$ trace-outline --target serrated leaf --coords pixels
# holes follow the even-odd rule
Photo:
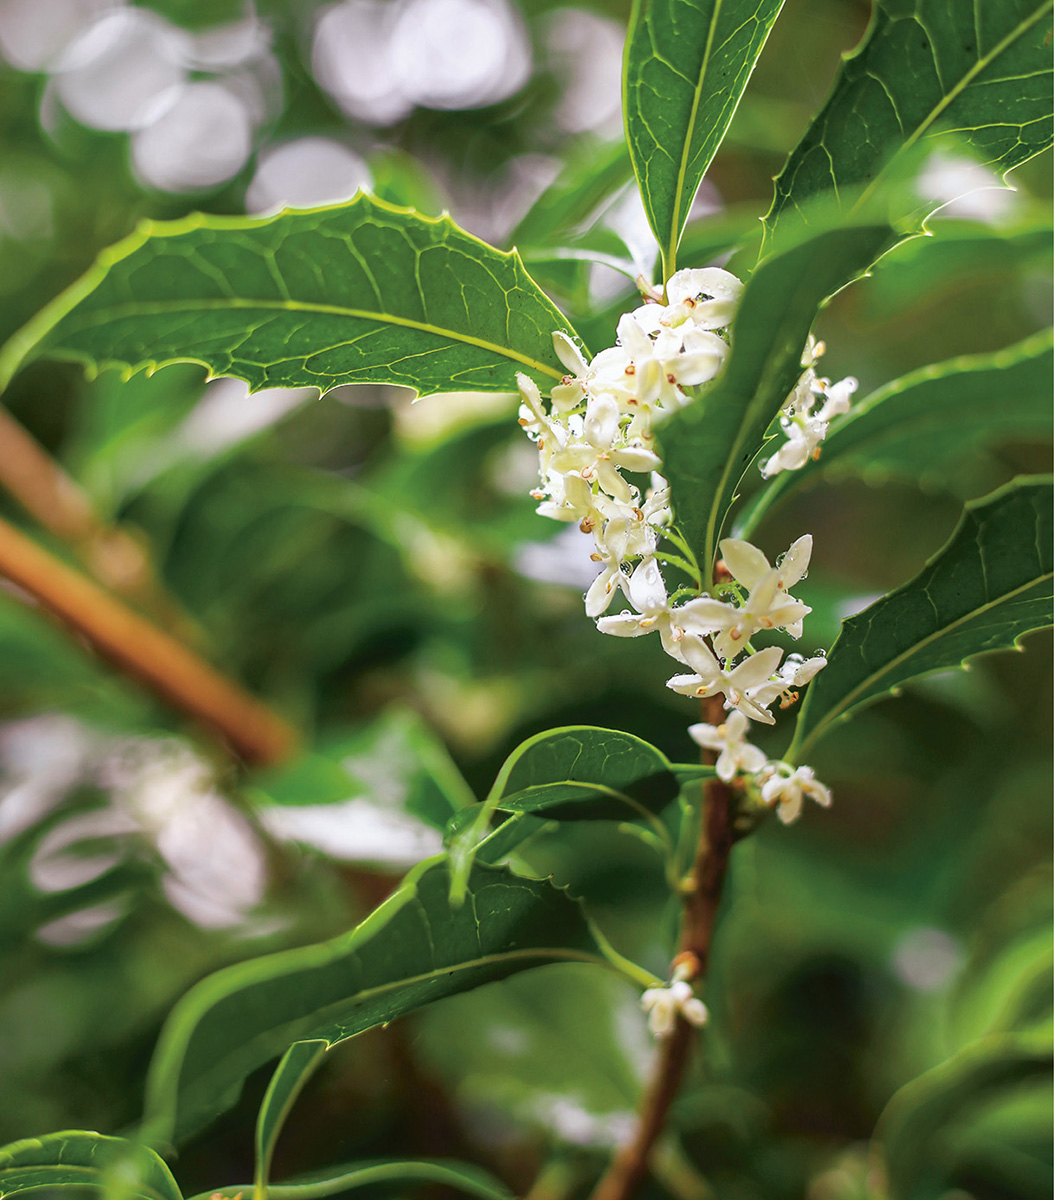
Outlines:
[[[503,1184],[482,1168],[455,1160],[371,1160],[353,1164],[343,1164],[307,1175],[297,1180],[268,1186],[268,1195],[276,1200],[314,1200],[362,1187],[378,1184],[396,1185],[416,1182],[438,1184],[486,1200],[512,1200],[512,1194]],[[247,1194],[252,1190],[246,1185],[229,1185],[222,1190],[222,1195]],[[214,1188],[190,1200],[208,1200],[216,1193]]]
[[[765,222],[770,229],[788,209],[798,209],[825,191],[852,192],[858,205],[875,192],[896,155],[950,133],[966,144],[978,160],[1005,174],[1051,144],[1051,59],[1049,47],[1051,0],[974,0],[972,4],[929,0],[877,0],[869,32],[858,49],[845,58],[829,98],[791,155],[776,181],[775,198]]]
[[[665,279],[675,272],[677,248],[695,193],[727,129],[783,0],[637,0],[632,14],[624,58],[623,105],[627,139],[644,206],[663,253]]]
[[[327,942],[269,955],[221,970],[198,984],[178,1004],[163,1030],[148,1076],[145,1127],[152,1142],[166,1142],[186,1134],[234,1102],[246,1074],[298,1041],[322,1039],[331,1046],[364,1030],[387,1023],[438,999],[546,963],[561,961],[604,962],[595,937],[578,904],[548,882],[521,877],[505,869],[475,864],[468,878],[466,902],[458,908],[449,904],[450,874],[446,857],[420,863],[391,897],[355,929]]]
[[[90,1131],[72,1130],[21,1140],[0,1148],[0,1197],[36,1190],[70,1187],[103,1190],[118,1187],[126,1194],[149,1200],[182,1200],[181,1193],[167,1166],[153,1150],[139,1143]]]
[[[917,676],[961,664],[967,657],[1013,646],[1023,634],[1050,623],[1054,559],[1051,544],[1054,524],[1050,477],[1019,480],[981,500],[967,505],[959,525],[948,542],[915,578],[845,622],[829,656],[827,666],[810,684],[788,756],[799,756],[835,722]]]
[[[500,811],[530,814],[558,820],[625,820],[658,813],[676,798],[680,785],[673,765],[656,747],[630,734],[588,726],[571,726],[547,730],[523,742],[506,758],[487,800]]]
[[[323,390],[352,382],[399,383],[426,395],[447,390],[513,391],[518,370],[550,383],[565,373],[552,347],[551,332],[570,326],[530,277],[515,253],[500,252],[459,229],[446,217],[433,220],[361,195],[348,204],[257,219],[194,215],[172,223],[146,223],[138,232],[104,252],[93,268],[13,337],[0,354],[0,388],[26,358],[47,355],[133,371],[179,361],[201,362],[215,375],[232,375],[254,388],[316,386]]]
[[[813,323],[824,300],[867,269],[893,237],[888,225],[865,226],[830,229],[764,261],[747,283],[732,330],[732,350],[723,372],[707,391],[673,415],[658,431],[677,525],[688,540],[707,581],[723,526],[740,480],[762,446],[766,432],[802,372],[800,358]]]
[[[262,1199],[267,1194],[272,1160],[276,1143],[287,1118],[305,1084],[321,1062],[329,1046],[325,1040],[297,1041],[283,1055],[268,1086],[259,1110],[255,1131],[255,1155],[256,1161],[253,1190],[254,1196]]]
[[[908,478],[926,482],[938,481],[951,465],[980,442],[1046,436],[1050,426],[1050,383],[1054,366],[1054,334],[1046,330],[996,353],[957,358],[917,370],[876,390],[833,424],[819,458],[794,471],[784,471],[759,492],[740,523],[738,536],[748,538],[763,517],[788,494],[822,474],[859,473],[868,478]]]
[[[898,1090],[881,1116],[875,1137],[884,1150],[892,1200],[926,1200],[943,1193],[950,1182],[946,1140],[961,1115],[1013,1088],[1048,1079],[1053,1065],[1049,1035],[1009,1034],[982,1039]]]

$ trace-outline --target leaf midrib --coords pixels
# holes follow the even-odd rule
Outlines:
[[[271,311],[288,311],[340,316],[355,320],[376,321],[411,329],[471,345],[517,362],[556,379],[561,379],[563,373],[544,363],[504,346],[454,330],[394,314],[307,301],[237,298],[145,303],[133,301],[126,306],[114,306],[93,314],[86,319],[69,323],[75,331],[90,329],[130,316],[176,314],[180,313],[238,309],[261,309]],[[304,358],[313,357],[305,353]]]
[[[1043,17],[1045,13],[1054,9],[1054,0],[1037,8],[1033,15],[1020,23],[970,68],[942,98],[903,143],[901,152],[908,150],[916,143],[951,104],[969,85],[975,77],[994,61],[1016,40]],[[887,163],[877,171],[850,211],[857,212],[874,191],[891,164]]]
[[[682,146],[681,156],[674,195],[674,205],[667,249],[664,255],[664,286],[676,269],[676,255],[679,238],[684,183],[705,79],[709,64],[718,20],[724,0],[716,0],[711,18],[703,57],[694,93],[690,116]]]
[[[1048,580],[1054,579],[1054,571],[1047,571],[1008,591],[935,630],[889,661],[846,694],[838,706],[828,711],[822,719],[799,746],[791,746],[787,755],[802,753],[816,739],[817,735],[849,708],[861,692],[865,691],[884,675],[938,638],[1020,594]]]

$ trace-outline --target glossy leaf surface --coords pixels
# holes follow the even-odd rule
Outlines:
[[[763,445],[766,432],[802,372],[800,361],[809,331],[824,300],[866,269],[887,245],[893,234],[885,225],[830,229],[766,260],[749,279],[732,330],[733,348],[723,372],[710,388],[658,429],[677,524],[693,548],[704,575],[708,576],[728,510],[735,497],[737,484]]]
[[[864,189],[857,202],[874,194],[895,154],[952,133],[982,162],[1003,173],[1024,162],[1051,144],[1051,61],[1049,42],[1051,0],[985,0],[949,4],[941,0],[878,0],[869,33],[859,48],[845,59],[832,92],[777,178],[774,203],[766,220],[770,227],[789,209],[798,208],[830,188],[835,192]]]
[[[784,496],[823,474],[861,474],[870,481],[886,478],[911,478],[927,484],[939,481],[948,468],[981,442],[1045,437],[1050,426],[1050,383],[1054,366],[1054,340],[1047,330],[1004,350],[989,354],[963,357],[917,370],[875,391],[833,424],[818,460],[810,460],[799,470],[783,472],[759,493],[742,520],[740,536],[748,537],[759,522]]]
[[[1021,635],[1051,622],[1054,519],[1050,478],[1020,480],[967,508],[949,542],[914,579],[845,622],[824,669],[810,684],[788,755],[800,754],[837,721],[917,676],[958,665],[973,655],[1014,646]]]
[[[105,1190],[118,1187],[122,1193],[148,1200],[181,1200],[181,1193],[168,1168],[153,1150],[134,1142],[89,1131],[71,1130],[19,1141],[0,1148],[0,1197],[31,1191],[71,1187]]]
[[[515,253],[500,252],[459,229],[447,218],[432,219],[361,196],[345,205],[257,219],[194,215],[173,223],[147,223],[136,233],[104,252],[91,270],[22,329],[0,353],[0,387],[27,357],[44,354],[133,371],[185,360],[204,363],[214,375],[233,375],[255,388],[314,385],[324,391],[341,383],[368,382],[407,385],[423,395],[450,390],[512,391],[517,370],[551,382],[564,374],[552,346],[551,331],[569,326],[529,276]]]
[[[377,1025],[384,1024],[440,998],[533,967],[556,961],[603,961],[579,905],[548,882],[520,877],[504,869],[475,865],[468,878],[466,902],[458,908],[449,905],[449,863],[443,858],[419,864],[391,897],[355,929],[328,942],[269,955],[219,971],[196,986],[177,1006],[163,1031],[148,1077],[146,1127],[152,1140],[170,1141],[206,1121],[235,1100],[245,1075],[297,1041],[320,1039],[331,1045]]]
[[[663,251],[666,278],[676,269],[676,249],[696,191],[726,131],[783,0],[638,0],[633,12],[624,59],[624,115],[628,143],[648,219]]]

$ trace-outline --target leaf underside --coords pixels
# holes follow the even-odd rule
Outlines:
[[[1004,174],[1051,145],[1052,71],[1048,41],[1052,0],[974,0],[970,3],[941,0],[878,0],[869,33],[859,48],[845,59],[830,96],[776,179],[775,197],[765,223],[771,228],[788,209],[799,208],[825,191],[853,190],[861,200],[872,193],[895,155],[939,138],[954,137],[980,161]]]
[[[647,216],[663,252],[667,279],[675,268],[676,249],[696,191],[725,134],[783,0],[637,0],[628,34],[624,62],[624,109],[627,140]]]
[[[709,390],[673,415],[658,431],[669,478],[676,523],[691,545],[707,580],[727,513],[735,497],[737,485],[764,443],[766,432],[802,372],[800,358],[813,323],[824,300],[864,271],[886,249],[894,235],[886,224],[830,229],[764,261],[751,277],[744,292],[732,330],[732,350],[724,370]]]
[[[328,942],[269,955],[221,970],[194,987],[175,1009],[162,1033],[148,1077],[145,1129],[152,1143],[167,1142],[193,1131],[234,1101],[247,1074],[297,1041],[319,1039],[334,1044],[370,1028],[387,1023],[433,1001],[530,968],[558,961],[604,962],[579,904],[548,882],[521,877],[504,869],[476,864],[469,875],[466,902],[458,908],[449,904],[450,874],[446,858],[428,860],[413,870],[396,892],[357,928]]]
[[[837,721],[910,680],[928,672],[959,666],[970,656],[1014,646],[1023,634],[1051,623],[1054,518],[1050,478],[1020,479],[982,500],[968,505],[951,539],[915,578],[845,622],[824,669],[812,683],[799,716],[790,753],[799,755]]]
[[[0,387],[27,357],[46,355],[83,361],[93,368],[116,366],[130,372],[178,361],[202,362],[213,375],[230,375],[247,381],[252,388],[316,386],[323,391],[341,384],[363,382],[407,385],[423,395],[449,390],[514,391],[517,370],[550,384],[564,373],[551,343],[552,330],[570,330],[566,320],[531,279],[516,254],[498,251],[459,229],[446,217],[433,220],[361,195],[347,204],[259,219],[194,215],[173,223],[146,223],[140,231],[103,253],[88,274],[39,314],[0,351]]]

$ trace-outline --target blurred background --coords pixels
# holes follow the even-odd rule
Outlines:
[[[609,725],[645,736],[677,760],[691,759],[690,707],[667,690],[659,647],[596,636],[580,599],[592,576],[587,540],[535,515],[528,495],[536,466],[510,397],[412,398],[395,388],[277,389],[247,398],[245,386],[183,365],[128,380],[41,362],[13,381],[6,407],[77,486],[102,528],[121,527],[136,550],[134,602],[304,729],[313,753],[280,771],[243,773],[184,721],[107,667],[13,589],[0,589],[0,1142],[69,1127],[119,1132],[139,1116],[143,1075],[161,1020],[188,985],[225,962],[333,935],[364,915],[407,866],[441,846],[435,812],[484,793],[505,755],[524,737],[558,723]],[[0,340],[9,336],[140,219],[269,211],[341,201],[362,187],[520,250],[595,350],[609,344],[634,271],[653,272],[655,253],[621,142],[620,61],[629,3],[564,4],[530,0],[343,0],[337,3],[170,0],[150,6],[95,0],[0,0]],[[700,1169],[721,1198],[881,1195],[866,1149],[878,1116],[897,1089],[986,1031],[1049,1018],[1050,641],[1033,634],[1024,649],[920,682],[829,735],[812,764],[837,799],[790,829],[766,827],[737,849],[707,999],[715,1016],[656,1170],[653,1192],[698,1200]],[[339,1048],[309,1087],[279,1149],[275,1175],[381,1154],[456,1154],[488,1164],[521,1193],[544,1167],[537,1197],[576,1196],[627,1129],[650,1053],[635,995],[616,981],[567,966],[491,986]],[[858,376],[862,394],[925,363],[1006,346],[1050,323],[1050,155],[1022,167],[1008,191],[971,162],[943,154],[928,163],[922,184],[942,208],[930,238],[906,243],[823,314],[828,374]],[[756,538],[771,558],[807,529],[817,545],[802,598],[814,608],[802,649],[831,646],[841,619],[914,574],[952,531],[964,500],[1049,464],[1049,446],[1029,438],[858,480],[827,479],[775,512]],[[720,262],[768,208],[772,180],[870,18],[859,0],[788,0],[691,217],[683,266]],[[659,867],[646,846],[613,826],[592,824],[541,836],[524,857],[583,895],[620,948],[663,973],[673,930]],[[949,1104],[940,1147],[949,1196],[1048,1195],[1050,1090],[1028,1083]],[[267,1073],[250,1080],[240,1106],[183,1151],[175,1170],[187,1194],[251,1177],[251,1125]],[[0,493],[0,512],[58,554],[120,583],[121,564],[29,517],[17,489]],[[757,739],[777,754],[787,732]]]

